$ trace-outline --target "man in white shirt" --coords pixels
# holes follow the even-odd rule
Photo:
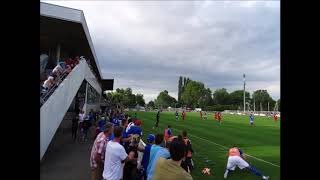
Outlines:
[[[104,166],[103,177],[106,180],[118,180],[122,179],[124,163],[129,161],[133,161],[137,159],[134,158],[134,152],[130,152],[128,156],[123,146],[121,145],[120,144],[120,140],[122,136],[123,131],[123,127],[119,126],[114,128],[114,138],[113,140],[108,142],[106,149]]]
[[[52,73],[56,75],[58,80],[57,84],[58,83],[59,85],[60,81],[60,78],[61,76],[64,72],[64,70],[60,64],[56,64],[58,65],[53,69]]]
[[[53,70],[52,73],[56,74],[58,77],[63,73],[63,69],[61,65],[59,64],[57,64]]]
[[[51,88],[55,83],[54,77],[53,76],[49,76],[47,80],[43,83],[42,88],[43,86],[43,92],[45,92]]]

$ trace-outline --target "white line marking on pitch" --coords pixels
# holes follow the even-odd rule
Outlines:
[[[244,153],[246,155],[257,160],[264,162],[269,164],[280,168],[280,166],[264,160],[262,159],[260,159],[256,157],[252,156],[248,154]],[[223,149],[228,149],[228,147],[224,146],[208,140],[188,133],[189,135],[195,137],[206,141],[212,143],[216,145],[225,148]],[[173,128],[171,128],[179,131],[181,131],[181,130]]]

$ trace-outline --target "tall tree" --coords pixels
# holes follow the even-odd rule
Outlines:
[[[153,101],[149,101],[147,105],[148,108],[150,108],[154,109],[155,107],[155,103]]]
[[[240,106],[242,109],[243,107],[243,90],[238,90],[231,92],[229,95],[229,104]],[[246,91],[245,95],[246,99],[246,102],[250,102],[249,101],[251,102],[250,98],[248,97],[250,97],[250,93]]]
[[[190,83],[190,80],[191,79],[187,78],[186,82],[186,86],[189,81]]]
[[[278,111],[282,111],[280,109],[281,106],[280,105],[280,99],[278,99],[277,102],[278,107]]]
[[[184,77],[183,83],[183,87],[187,86],[186,85],[186,80],[187,82],[186,77]]]
[[[111,92],[107,94],[108,99],[110,99],[113,103],[118,104],[125,107],[134,107],[137,103],[136,95],[132,93],[132,89],[130,88],[123,89],[117,88],[115,92]],[[141,101],[141,96],[138,102],[143,104],[143,101],[142,103],[143,97],[143,95]]]
[[[213,105],[212,93],[210,89],[208,88],[206,89],[204,89],[202,94],[201,94],[199,99],[198,102],[200,108],[205,108],[211,105],[212,103]]]
[[[173,107],[174,107],[177,102],[175,98],[169,95],[168,91],[167,90],[163,90],[165,91],[160,92],[155,101],[155,105],[158,107],[166,108],[170,106]]]
[[[215,104],[222,105],[228,105],[229,103],[229,94],[225,88],[221,88],[223,89],[216,89],[213,94],[213,99]]]
[[[182,76],[179,77],[178,88],[178,103],[180,104],[181,103],[181,99],[182,87]]]
[[[145,104],[145,100],[143,98],[143,94],[138,94],[134,97],[136,98],[136,103],[141,106],[144,106]]]
[[[204,97],[211,97],[211,91],[209,92],[207,92],[205,88],[203,83],[195,81],[189,80],[189,81],[186,85],[182,94],[181,95],[181,100],[189,107],[194,107],[192,108],[198,107],[200,103],[203,105],[207,102],[207,98]]]
[[[267,91],[268,90],[257,90],[253,92],[253,97],[255,100],[255,104],[256,108],[255,109],[260,111],[261,107],[260,109],[260,104],[262,105],[262,109],[263,111],[267,111],[268,109],[268,101],[269,103],[269,109],[270,111],[274,109],[274,106],[276,102],[277,101],[273,100]]]

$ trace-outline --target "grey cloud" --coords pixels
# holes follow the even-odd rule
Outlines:
[[[280,98],[280,13],[279,2],[274,2],[204,1],[177,1],[173,2],[163,1],[123,1],[119,2],[109,1],[102,1],[86,2],[82,1],[72,2],[48,1],[48,2],[80,9],[84,11],[99,62],[104,78],[115,77],[115,88],[131,87],[134,92],[144,93],[147,101],[154,99],[159,92],[166,89],[173,95],[177,95],[177,83],[179,75],[187,76],[195,80],[201,81],[213,90],[224,87],[230,90],[242,89],[242,74],[246,72],[248,81],[248,89],[252,91],[258,89],[267,89],[275,99]]]

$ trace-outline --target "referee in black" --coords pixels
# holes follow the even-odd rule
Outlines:
[[[160,115],[160,109],[157,113],[156,117],[156,121],[155,125],[153,128],[154,130],[154,127],[157,127],[158,127]]]

